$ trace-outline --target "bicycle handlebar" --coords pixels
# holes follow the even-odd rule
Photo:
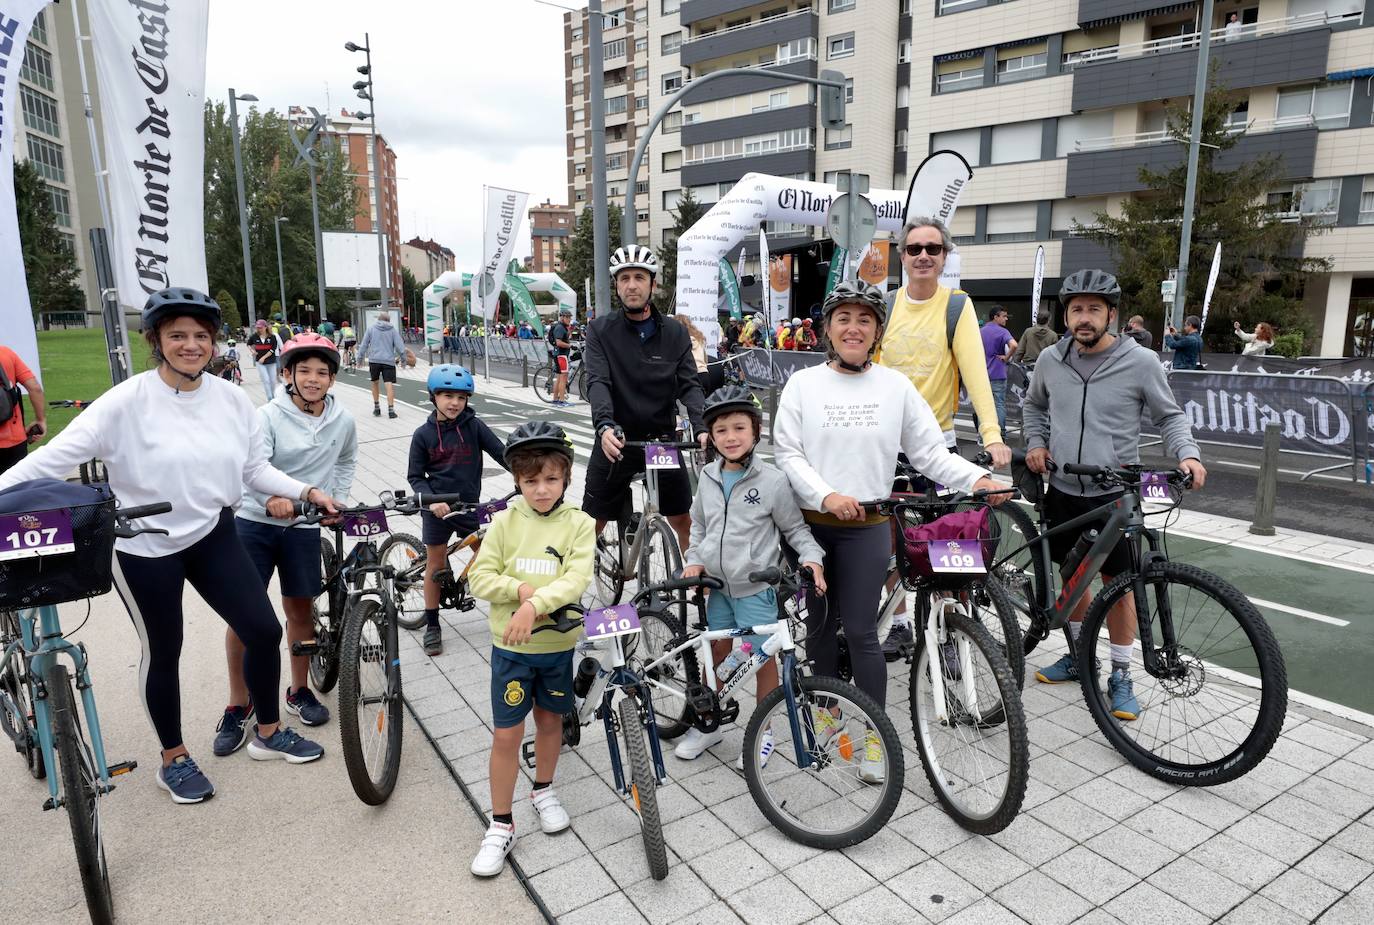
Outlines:
[[[584,620],[571,618],[569,614],[576,614],[580,617],[586,613],[584,609],[580,604],[572,603],[557,609],[549,615],[555,622],[536,627],[531,631],[531,635],[544,631],[551,631],[563,633],[572,631],[583,626]]]
[[[129,521],[171,512],[174,506],[169,502],[156,502],[150,504],[118,509],[115,513],[115,535],[120,538],[130,538],[145,534],[153,534],[168,535],[168,530],[157,528],[137,528],[131,525]]]
[[[681,577],[654,584],[643,588],[637,596],[641,596],[647,593],[665,593],[702,588],[714,590],[722,590],[725,582],[714,576],[704,573],[694,577]]]
[[[50,400],[46,403],[51,407],[61,407],[81,409],[93,404],[94,400],[68,400]]]
[[[1089,477],[1099,484],[1114,484],[1126,487],[1139,487],[1143,476],[1148,472],[1158,470],[1148,470],[1138,465],[1122,468],[1102,466],[1084,465],[1073,463],[1064,463],[1059,467],[1065,474]],[[1192,474],[1177,468],[1166,473],[1169,484],[1186,486],[1192,483]]]
[[[642,449],[651,446],[659,446],[684,450],[695,450],[701,448],[699,441],[679,441],[667,439],[661,440],[635,441],[624,441],[624,446]]]

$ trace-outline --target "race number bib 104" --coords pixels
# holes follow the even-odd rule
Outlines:
[[[350,513],[343,515],[342,527],[345,533],[356,538],[367,538],[376,536],[389,532],[385,512],[380,510],[370,510],[361,512]]]
[[[74,552],[74,545],[70,511],[65,509],[52,510],[11,515],[0,515],[0,561]]]
[[[645,448],[646,469],[676,469],[680,467],[681,459],[679,450],[673,447],[656,444],[647,444]]]
[[[600,638],[637,633],[642,629],[639,616],[632,604],[620,604],[615,606],[586,611],[584,622],[586,633],[589,638]]]
[[[1158,472],[1150,472],[1142,474],[1141,481],[1142,497],[1148,501],[1168,502],[1172,500],[1169,491],[1168,477],[1166,473]]]
[[[981,545],[977,540],[931,540],[928,549],[932,572],[938,573],[950,573],[981,574],[986,572]]]

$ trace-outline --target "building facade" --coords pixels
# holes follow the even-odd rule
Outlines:
[[[455,269],[455,255],[450,249],[432,240],[415,237],[400,246],[402,265],[410,271],[418,283],[425,285],[435,280],[441,273]]]
[[[666,98],[693,80],[725,67],[749,67],[781,75],[839,70],[848,77],[846,128],[824,129],[810,85],[736,76],[713,80],[669,114],[651,139],[635,202],[641,240],[658,248],[672,229],[674,205],[687,189],[698,201],[715,202],[747,171],[829,181],[842,169],[869,174],[873,188],[904,188],[921,160],[935,149],[957,149],[976,171],[953,222],[966,286],[977,300],[1002,302],[1027,317],[1035,248],[1046,246],[1046,293],[1054,292],[1062,275],[1084,266],[1112,266],[1104,248],[1072,231],[1100,211],[1117,214],[1128,197],[1140,194],[1139,168],[1169,166],[1185,155],[1164,133],[1165,101],[1191,96],[1197,57],[1200,4],[1145,0],[642,0],[619,14],[620,30],[607,29],[606,42],[625,37],[627,58],[605,58],[604,67],[647,76],[646,115],[631,128],[641,132]],[[1295,215],[1318,216],[1332,228],[1305,241],[1306,254],[1332,258],[1333,270],[1310,281],[1306,298],[1314,341],[1323,355],[1374,348],[1374,99],[1367,86],[1374,71],[1374,0],[1219,0],[1210,25],[1218,77],[1236,98],[1233,126],[1242,139],[1227,156],[1240,159],[1262,152],[1281,153],[1287,178],[1269,199]],[[585,74],[584,14],[568,17],[568,160],[570,201],[577,211],[590,201]],[[820,235],[817,228],[769,226],[776,248]]]
[[[531,254],[528,263],[531,272],[541,273],[546,272],[557,273],[562,270],[562,254],[568,243],[575,221],[575,212],[570,206],[558,205],[546,201],[540,205],[529,208],[529,223],[531,231]]]

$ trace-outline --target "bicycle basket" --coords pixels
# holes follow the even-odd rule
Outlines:
[[[946,514],[930,522],[904,527],[902,531],[907,577],[926,586],[949,587],[961,587],[969,583],[971,576],[967,573],[936,572],[932,566],[930,548],[932,542],[955,541],[974,541],[980,546],[984,565],[992,565],[997,547],[997,539],[993,534],[989,507],[982,505],[975,509]]]
[[[70,517],[73,551],[43,555],[19,556],[0,559],[0,609],[28,608],[83,599],[108,593],[112,586],[112,560],[115,537],[115,500],[106,484],[77,484],[56,480],[45,479],[27,482],[0,493],[0,517],[63,511]],[[0,536],[0,549],[13,544]]]

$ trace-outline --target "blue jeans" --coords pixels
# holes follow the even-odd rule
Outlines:
[[[990,384],[1000,430],[1005,438],[1006,426],[1006,413],[1005,409],[1007,380],[1003,379],[991,379]]]

